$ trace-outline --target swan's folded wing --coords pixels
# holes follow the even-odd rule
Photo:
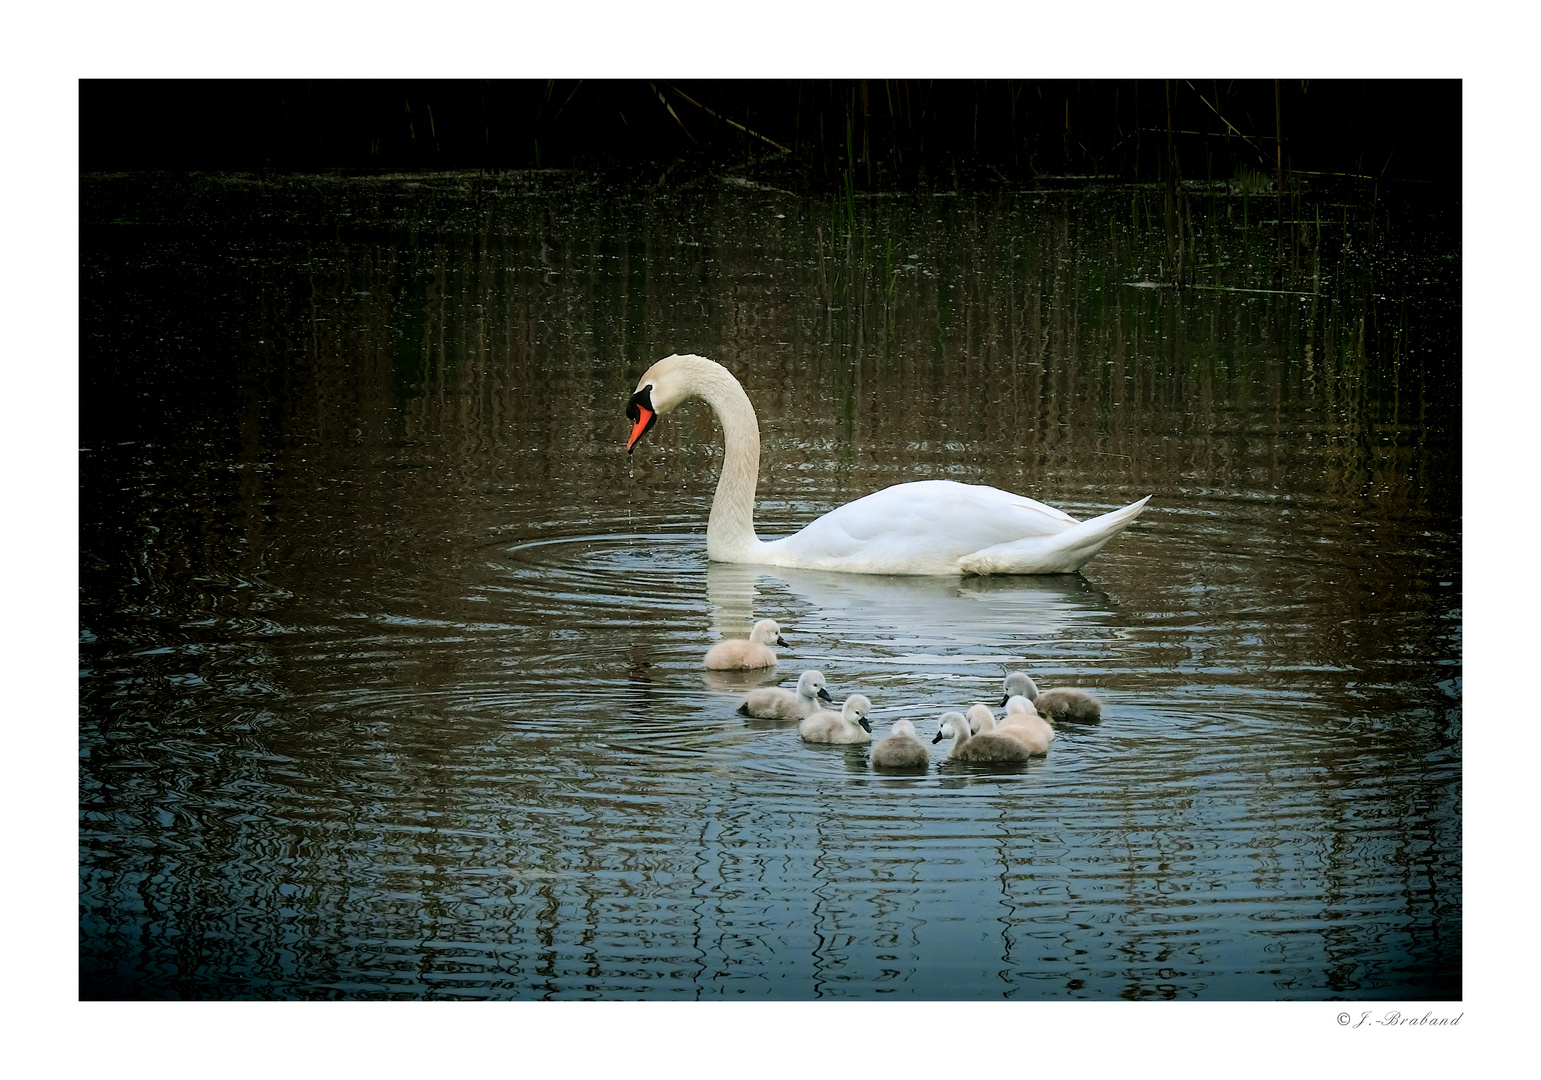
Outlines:
[[[960,570],[970,574],[1036,574],[1076,572],[1140,514],[1151,496],[1147,496],[1137,502],[1066,529],[1051,538],[1029,537],[988,547],[962,557],[959,561]]]
[[[991,487],[936,480],[897,485],[869,495],[831,511],[794,536],[766,545],[799,565],[846,570],[858,564],[868,572],[957,574],[959,558],[981,549],[1028,538],[1050,537],[1077,525],[1074,519],[1061,511],[1025,497]]]

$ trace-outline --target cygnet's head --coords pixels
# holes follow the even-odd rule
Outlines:
[[[995,721],[992,711],[985,704],[975,704],[968,709],[967,716],[970,726],[971,733],[977,734],[982,731],[989,731],[995,729]]]
[[[894,722],[890,731],[890,735],[903,735],[915,738],[917,737],[917,732],[912,722],[907,719],[899,719]]]
[[[869,734],[872,730],[871,724],[868,718],[872,708],[871,701],[863,694],[851,694],[846,700],[843,707],[843,715],[846,722],[858,725]]]
[[[956,737],[967,728],[967,721],[963,713],[956,711],[943,712],[940,718],[941,723],[938,733],[932,740],[933,744],[940,742],[943,738]]]
[[[1018,671],[1007,675],[1004,681],[1005,696],[1002,701],[1001,705],[1006,706],[1011,696],[1023,696],[1030,701],[1035,701],[1039,693],[1038,687],[1034,681],[1026,672]]]
[[[827,702],[834,701],[826,688],[825,679],[821,671],[813,670],[807,670],[802,673],[797,684],[797,692],[800,696],[817,698]]]
[[[754,625],[750,637],[750,641],[768,646],[773,645],[785,648],[787,644],[781,636],[779,626],[775,620],[765,619],[758,622]]]
[[[1037,715],[1034,705],[1027,697],[1020,695],[1010,695],[1007,700],[1005,706],[1007,715],[1018,714]]]

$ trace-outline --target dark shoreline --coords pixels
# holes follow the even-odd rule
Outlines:
[[[709,175],[736,174],[800,191],[987,189],[1052,177],[1132,181],[1235,179],[1289,191],[1296,181],[1334,177],[1373,182],[1412,181],[1460,186],[1463,88],[1459,80],[1170,80],[709,80],[680,82],[635,80],[82,80],[80,86],[81,171],[186,170],[312,172],[438,171],[468,169],[489,172],[536,168],[641,169],[669,188]]]

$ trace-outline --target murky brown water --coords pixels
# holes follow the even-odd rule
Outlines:
[[[721,183],[664,195],[556,175],[359,180],[88,177],[82,183],[81,989],[86,998],[1451,998],[1462,994],[1459,208],[1317,192],[1277,214],[1274,200],[1196,191],[1198,283],[1234,290],[1148,288],[1166,254],[1159,192],[1126,188],[856,200],[855,229],[832,203]],[[1086,516],[1155,494],[1144,515],[1076,577],[900,580],[707,564],[703,532],[722,447],[704,405],[669,414],[628,459],[624,405],[642,370],[672,351],[708,354],[739,375],[762,422],[760,535],[785,535],[831,507],[896,481],[936,477],[995,484]],[[929,739],[941,710],[998,698],[1006,670],[1098,690],[1106,722],[1062,731],[1049,757],[1007,770],[944,766],[945,745],[922,778],[873,774],[864,748],[817,747],[734,712],[744,688],[811,668],[874,700],[877,732],[908,716]],[[753,617],[778,618],[791,645],[769,679],[707,675],[700,656]]]

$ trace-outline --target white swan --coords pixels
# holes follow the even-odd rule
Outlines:
[[[1005,717],[996,723],[995,731],[1015,737],[1036,754],[1047,754],[1056,733],[1052,725],[1035,711],[1032,702],[1024,696],[1012,695],[1007,700]]]
[[[777,657],[772,646],[786,647],[787,642],[781,637],[778,624],[774,620],[766,619],[755,623],[748,640],[732,639],[721,641],[710,649],[704,659],[704,667],[713,670],[755,669],[776,666]]]
[[[1009,706],[1011,697],[1019,695],[1032,702],[1038,713],[1052,721],[1063,721],[1087,723],[1098,723],[1101,719],[1102,703],[1094,694],[1079,688],[1059,688],[1041,692],[1032,678],[1025,672],[1018,671],[1007,676],[1004,683],[1006,695],[1001,704]]]
[[[858,743],[871,741],[871,725],[868,719],[872,706],[870,701],[864,694],[851,694],[846,700],[840,713],[822,710],[806,717],[799,724],[799,735],[805,742],[832,743]]]
[[[985,762],[1026,762],[1032,755],[1028,748],[1016,740],[993,731],[983,731],[977,735],[971,735],[969,722],[961,712],[952,711],[942,714],[940,727],[933,744],[950,735],[954,740],[948,756],[950,760]]]
[[[797,720],[820,711],[819,700],[829,702],[833,700],[827,690],[822,672],[809,669],[800,675],[795,692],[779,687],[762,688],[751,691],[737,711],[742,714],[756,718],[782,720]]]
[[[707,526],[707,553],[711,560],[873,574],[1042,574],[1075,572],[1142,511],[1149,497],[1080,524],[1061,511],[1031,499],[991,487],[940,480],[919,481],[891,486],[828,512],[792,536],[768,542],[757,539],[752,525],[760,446],[756,414],[740,383],[722,365],[695,355],[672,355],[654,364],[641,378],[625,412],[634,425],[627,445],[629,453],[659,418],[690,398],[701,397],[714,409],[724,431],[724,461]]]
[[[909,719],[900,719],[894,722],[889,735],[873,746],[870,760],[873,767],[879,769],[910,769],[925,768],[929,766],[929,750],[918,738],[914,724]]]

